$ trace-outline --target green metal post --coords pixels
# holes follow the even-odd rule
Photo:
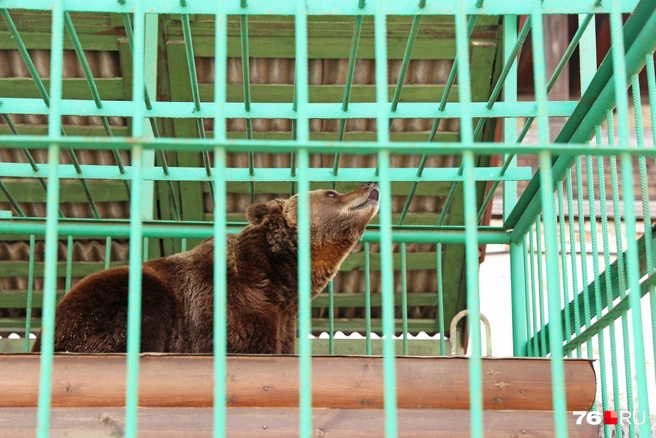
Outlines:
[[[60,137],[63,64],[64,10],[62,0],[55,0],[52,5],[51,67],[50,112],[48,122],[48,137],[53,141],[48,150],[48,184],[46,210],[46,228],[45,263],[42,320],[40,369],[39,390],[36,433],[38,438],[47,438],[50,434],[50,416],[52,381],[52,372],[54,356],[55,318],[57,275],[56,267],[58,256],[59,173],[60,147],[57,141]]]
[[[214,337],[213,341],[214,365],[214,375],[213,438],[225,438],[227,434],[227,396],[226,381],[227,363],[226,359],[227,349],[227,285],[226,224],[227,199],[225,170],[226,166],[226,154],[225,149],[215,147],[214,160],[214,189],[216,195],[214,201],[214,277],[215,281],[214,300]],[[214,139],[219,142],[225,142],[227,134],[225,104],[227,100],[226,93],[226,87],[218,84],[227,84],[227,16],[225,12],[225,0],[219,0],[219,9],[215,16],[215,43],[214,101],[216,105],[216,111],[214,115]],[[182,239],[182,245],[186,248],[186,239]]]
[[[527,317],[526,308],[528,290],[525,289],[525,254],[522,242],[510,245],[510,260],[512,322],[513,356],[527,356]],[[516,15],[506,15],[503,20],[504,50],[503,59],[510,59],[517,37],[517,29],[518,21]],[[503,216],[505,221],[517,202],[517,181],[504,181],[503,186]],[[503,89],[503,97],[505,102],[515,102],[517,98],[517,68],[516,63],[512,62]],[[515,138],[517,129],[517,120],[513,118],[504,118],[503,123],[503,136],[504,142],[510,142]],[[513,157],[510,163],[510,167],[517,167],[517,158]],[[503,160],[508,160],[511,155],[506,153]]]

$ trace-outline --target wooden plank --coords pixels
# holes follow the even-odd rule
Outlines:
[[[186,436],[201,437],[213,437],[213,413],[211,408],[138,408],[139,437],[179,437]],[[52,437],[84,436],[89,438],[122,436],[125,428],[125,409],[99,407],[95,408],[56,408],[52,410],[50,432]],[[298,410],[289,408],[228,408],[227,413],[227,432],[230,437],[239,438],[289,438],[298,436]],[[314,409],[312,413],[313,437],[321,438],[350,437],[380,437],[384,435],[385,413],[382,409],[357,410],[353,409]],[[397,411],[398,437],[405,438],[441,437],[471,437],[470,412],[466,410],[414,410],[402,409]],[[555,437],[553,412],[509,411],[491,411],[483,415],[483,427],[486,437]],[[6,408],[0,414],[0,438],[33,438],[36,428],[37,411],[33,408]],[[576,425],[576,416],[567,415],[568,436],[579,438],[592,438],[597,436],[596,427],[591,425]]]
[[[56,354],[53,363],[52,407],[123,407],[125,402],[126,363],[124,354],[98,355]],[[140,370],[139,407],[211,407],[213,401],[213,366],[214,358],[210,355],[185,356],[152,354],[140,356]],[[384,405],[383,360],[378,356],[314,356],[312,360],[312,405],[317,408],[382,409]],[[469,373],[467,357],[426,358],[418,357],[398,357],[396,361],[398,408],[403,409],[469,409]],[[229,407],[297,407],[299,394],[298,361],[297,356],[227,356],[227,401]],[[483,409],[496,410],[547,410],[552,409],[551,360],[526,358],[500,359],[483,358]],[[38,402],[40,354],[0,355],[0,369],[12,379],[0,379],[0,407],[36,407]],[[591,360],[565,359],[565,378],[567,382],[567,410],[590,410],[595,397],[596,391],[595,374]]]
[[[0,94],[6,98],[41,98],[32,78],[4,78],[0,80]],[[91,100],[92,98],[88,83],[85,78],[65,78],[63,81],[63,99],[86,100]],[[94,78],[97,87],[102,100],[122,100],[125,98],[122,78]],[[50,79],[42,79],[46,89],[50,89]]]

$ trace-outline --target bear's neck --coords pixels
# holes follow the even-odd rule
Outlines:
[[[228,260],[234,263],[231,270],[238,280],[251,285],[253,289],[261,290],[271,302],[277,302],[279,306],[294,312],[298,302],[298,256],[296,230],[290,229],[285,230],[279,229],[274,233],[263,233],[256,229],[250,229],[235,236],[228,243]],[[312,283],[312,299],[324,290],[337,273],[341,264],[348,255],[357,242],[357,236],[344,236],[339,239],[317,243],[317,239],[312,239],[311,247],[312,257],[311,279]]]
[[[320,293],[336,275],[340,266],[355,245],[358,240],[345,238],[338,240],[312,245],[312,295],[313,297]]]

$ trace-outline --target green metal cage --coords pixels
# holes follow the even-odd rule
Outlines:
[[[578,436],[568,396],[573,390],[569,365],[586,358],[596,365],[599,399],[588,410],[640,413],[645,421],[598,425],[599,436],[651,436],[649,388],[653,387],[656,331],[656,301],[651,210],[656,132],[656,3],[652,0],[415,0],[263,1],[125,0],[94,2],[75,0],[1,0],[0,35],[0,318],[0,363],[30,356],[30,334],[43,330],[35,427],[37,437],[51,436],[55,310],[57,303],[81,277],[122,264],[130,266],[124,436],[139,437],[141,262],[191,249],[206,237],[215,236],[215,276],[213,376],[226,376],[226,235],[243,229],[247,204],[276,197],[299,196],[299,237],[298,436],[332,436],[313,426],[313,359],[318,355],[381,355],[384,380],[384,437],[411,436],[399,421],[397,372],[401,357],[468,355],[467,435],[489,435],[480,300],[479,268],[487,245],[506,245],[510,256],[512,341],[514,358],[539,358],[550,365],[549,436]],[[368,180],[380,185],[380,211],[325,292],[310,300],[309,191],[320,187],[348,191]],[[547,68],[545,16],[568,16],[577,23],[560,59]],[[227,379],[215,378],[213,386],[212,435],[228,437]],[[580,83],[580,97],[550,101],[549,97],[564,70]],[[530,48],[532,95],[520,99],[518,56]],[[599,58],[598,20],[609,23],[610,49]],[[362,333],[362,342],[338,339],[337,333]],[[499,224],[490,221],[495,198],[501,203]],[[412,340],[421,331],[436,337],[429,342]],[[467,323],[450,325],[465,310]],[[567,120],[554,131],[551,119]]]

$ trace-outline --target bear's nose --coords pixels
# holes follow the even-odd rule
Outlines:
[[[373,182],[367,182],[363,184],[362,187],[369,188],[378,188],[377,184]]]

